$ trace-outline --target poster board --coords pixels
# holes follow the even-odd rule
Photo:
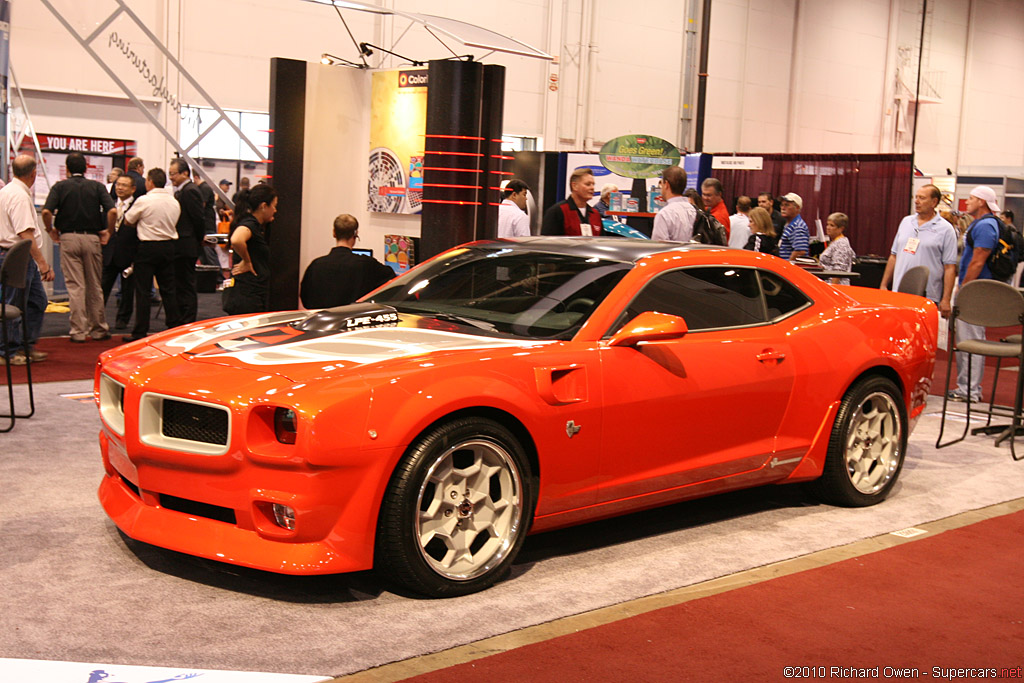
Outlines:
[[[367,209],[372,212],[410,214],[420,214],[422,203],[422,171],[425,139],[428,71],[424,69],[378,71],[372,74],[371,97],[371,120],[369,150],[369,171]]]

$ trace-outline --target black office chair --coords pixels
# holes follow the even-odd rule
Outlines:
[[[1024,344],[1005,341],[990,341],[986,339],[955,341],[955,322],[959,319],[967,323],[988,328],[1018,327],[1024,333],[1024,297],[1019,290],[1005,283],[993,280],[973,280],[961,288],[953,307],[948,326],[949,352],[947,360],[946,381],[943,387],[943,405],[939,435],[936,442],[936,448],[941,448],[964,440],[970,428],[972,398],[969,391],[966,400],[967,412],[963,434],[958,438],[942,444],[942,439],[948,403],[948,390],[953,353],[959,351],[974,355],[999,358],[1017,358],[1019,367],[1024,367]],[[1018,371],[1014,405],[1011,412],[1009,407],[995,405],[995,390],[998,379],[997,371],[989,406],[989,422],[993,414],[1012,418],[1009,426],[988,426],[975,429],[974,433],[1001,433],[996,445],[1009,437],[1011,454],[1014,460],[1024,459],[1024,453],[1019,459],[1015,452],[1015,437],[1021,426],[1022,390],[1024,386],[1024,374]],[[968,386],[972,380],[968,366]]]
[[[31,256],[31,240],[22,240],[8,250],[0,267],[0,337],[5,365],[9,399],[9,413],[0,416],[10,420],[6,428],[0,429],[0,433],[8,432],[13,429],[16,418],[30,418],[34,413],[35,407],[31,371],[31,355],[28,343],[28,331],[27,320],[24,314],[27,304],[28,267]],[[18,323],[20,319],[22,326],[22,348],[26,359],[25,363],[29,396],[30,410],[25,414],[17,414],[15,407],[11,362],[13,354],[8,346],[9,332],[9,325]],[[6,304],[9,287],[21,290],[19,306]]]
[[[919,265],[911,268],[904,274],[897,290],[899,292],[913,294],[922,297],[926,295],[928,281],[930,273],[929,268],[923,265]]]

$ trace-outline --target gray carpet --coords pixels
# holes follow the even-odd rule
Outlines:
[[[966,443],[937,451],[933,447],[938,419],[925,415],[913,437],[900,484],[887,503],[863,510],[838,509],[815,504],[796,486],[763,488],[670,507],[529,538],[511,579],[482,594],[442,601],[423,600],[389,591],[370,573],[337,577],[280,577],[183,556],[126,540],[105,517],[95,495],[101,472],[97,441],[98,418],[94,406],[58,397],[60,393],[90,390],[88,381],[38,385],[40,413],[0,438],[0,514],[3,522],[0,561],[4,605],[0,617],[0,657],[44,659],[326,675],[338,675],[446,648],[569,615],[690,584],[1024,496],[1024,463],[1012,463],[1006,447],[996,449],[988,438],[970,437]]]

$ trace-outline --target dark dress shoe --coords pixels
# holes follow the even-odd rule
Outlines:
[[[145,338],[145,336],[126,335],[122,337],[122,342],[132,342],[140,340]]]

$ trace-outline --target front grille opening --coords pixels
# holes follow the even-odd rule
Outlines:
[[[187,514],[232,524],[236,523],[235,511],[232,509],[176,497],[170,495],[160,494],[161,507]]]
[[[132,491],[136,496],[141,497],[140,489],[124,476],[119,474],[119,476],[124,485]]]
[[[220,408],[170,399],[163,399],[161,434],[167,437],[226,446],[228,442],[228,413]]]

